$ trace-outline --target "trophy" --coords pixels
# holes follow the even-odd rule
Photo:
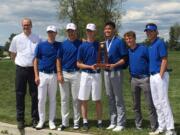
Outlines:
[[[98,55],[97,59],[96,68],[98,68],[103,69],[108,67],[108,55],[106,46],[105,42],[100,42],[98,49]]]

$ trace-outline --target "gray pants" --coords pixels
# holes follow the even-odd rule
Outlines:
[[[125,109],[123,97],[123,90],[122,86],[123,76],[123,71],[113,71],[109,72],[105,71],[104,74],[105,83],[106,91],[107,95],[109,99],[110,119],[111,124],[119,126],[125,126],[126,119],[125,114]]]
[[[141,104],[141,90],[143,90],[145,98],[146,103],[149,111],[149,117],[151,125],[152,130],[157,128],[157,117],[154,105],[152,99],[150,88],[149,77],[147,77],[145,78],[140,79],[136,78],[132,78],[131,81],[131,87],[133,99],[133,109],[135,113],[135,121],[136,127],[141,127],[142,125],[142,121]]]

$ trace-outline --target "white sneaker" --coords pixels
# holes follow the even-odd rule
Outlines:
[[[49,121],[49,127],[51,130],[55,130],[56,128],[55,123],[51,121]]]
[[[57,130],[60,131],[62,131],[66,129],[67,127],[68,129],[68,126],[60,125]]]
[[[80,128],[79,125],[80,124],[74,124],[73,129],[76,130]]]
[[[176,135],[176,132],[173,130],[167,130],[165,134],[166,135]]]
[[[124,126],[117,126],[111,131],[119,132],[117,131],[122,131],[124,128]]]
[[[42,129],[44,126],[44,122],[38,122],[37,126],[35,128],[38,130]]]
[[[164,132],[163,130],[159,129],[157,129],[157,130],[153,132],[149,132],[149,135],[158,135]]]
[[[116,126],[117,125],[110,124],[109,127],[105,128],[109,130],[111,129],[114,129]]]

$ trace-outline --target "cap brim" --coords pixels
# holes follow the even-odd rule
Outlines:
[[[55,32],[56,33],[58,31],[49,30],[46,32]]]
[[[97,31],[95,30],[89,29],[85,29],[91,31]]]
[[[77,29],[68,28],[68,29],[65,30],[71,30],[75,31]]]
[[[144,29],[144,33],[145,32],[149,29]]]

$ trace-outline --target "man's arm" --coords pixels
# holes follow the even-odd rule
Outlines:
[[[93,65],[88,65],[84,64],[80,61],[77,61],[77,67],[79,67],[81,69],[87,69],[96,70],[95,64]]]
[[[12,52],[10,52],[10,56],[13,61],[15,61],[16,53]]]
[[[57,74],[57,79],[61,84],[65,82],[64,81],[62,71],[61,59],[57,58],[56,62]]]
[[[161,79],[163,77],[164,73],[165,71],[166,73],[167,67],[168,62],[167,57],[163,57],[162,60],[160,69],[160,73]]]
[[[126,60],[127,62],[128,57],[126,56],[124,57],[118,61],[116,63],[112,64],[109,65],[110,69],[110,70],[118,66],[125,64]]]
[[[33,64],[35,77],[35,82],[38,86],[40,82],[39,76],[38,65],[38,59],[36,58],[34,58]]]

